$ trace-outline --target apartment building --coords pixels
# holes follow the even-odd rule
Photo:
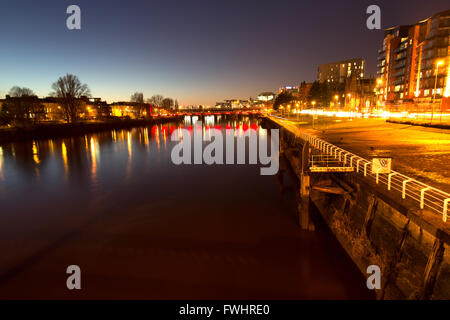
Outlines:
[[[427,111],[437,106],[445,109],[450,107],[448,99],[450,95],[449,80],[449,53],[450,23],[450,10],[446,10],[414,24],[394,27],[385,30],[382,48],[378,50],[377,93],[377,104],[392,110],[407,110],[412,111],[416,110]]]
[[[364,78],[365,66],[365,60],[358,58],[351,59],[324,64],[319,65],[318,70],[318,80],[322,83],[326,81],[331,85],[344,84],[346,79],[353,77],[360,79]]]

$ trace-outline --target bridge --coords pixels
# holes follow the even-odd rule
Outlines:
[[[448,248],[450,243],[449,211],[450,195],[444,191],[389,168],[381,170],[372,159],[368,159],[337,146],[299,127],[295,122],[276,116],[265,117],[265,122],[280,129],[280,151],[299,180],[298,207],[298,220],[301,228],[307,230],[315,230],[310,215],[310,205],[315,206],[341,244],[365,275],[368,265],[379,265],[384,275],[383,288],[378,293],[378,298],[408,298],[437,299],[450,297],[450,257]]]
[[[199,116],[220,115],[250,115],[261,114],[263,108],[246,108],[234,109],[212,108],[206,109],[192,109],[180,110],[176,112],[177,115],[190,116]]]

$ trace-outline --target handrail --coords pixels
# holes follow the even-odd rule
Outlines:
[[[372,173],[372,162],[332,144],[318,137],[301,132],[296,132],[302,139],[309,142],[311,146],[320,151],[337,159],[346,161],[348,165],[355,168],[354,172],[366,178],[375,180],[377,184],[386,185],[387,190],[392,191],[396,191],[400,193],[403,199],[408,198],[416,202],[419,209],[427,208],[432,211],[441,215],[444,222],[447,222],[448,216],[450,212],[450,194],[402,174],[391,169],[389,173]],[[284,120],[281,117],[273,116]],[[348,159],[352,159],[352,161],[347,161]]]

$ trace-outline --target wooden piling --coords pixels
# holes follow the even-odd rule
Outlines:
[[[303,146],[302,153],[302,157],[300,173],[300,190],[298,210],[299,223],[300,227],[304,230],[308,230],[313,231],[315,227],[310,219],[309,206],[310,208],[310,191],[311,187],[310,185],[309,164],[310,154],[311,150],[308,142],[305,142]]]

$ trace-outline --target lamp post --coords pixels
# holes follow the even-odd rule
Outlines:
[[[432,105],[431,121],[430,124],[432,124],[434,112],[434,107],[436,92],[437,86],[437,82],[439,66],[442,65],[443,65],[444,61],[442,60],[440,60],[436,62],[436,69],[435,82],[433,94]]]
[[[313,111],[313,116],[312,127],[314,130],[315,124],[315,113],[314,115],[316,101],[312,101]]]
[[[352,95],[349,93],[347,94],[348,100],[348,111],[351,111],[352,107],[352,98],[351,100]]]

